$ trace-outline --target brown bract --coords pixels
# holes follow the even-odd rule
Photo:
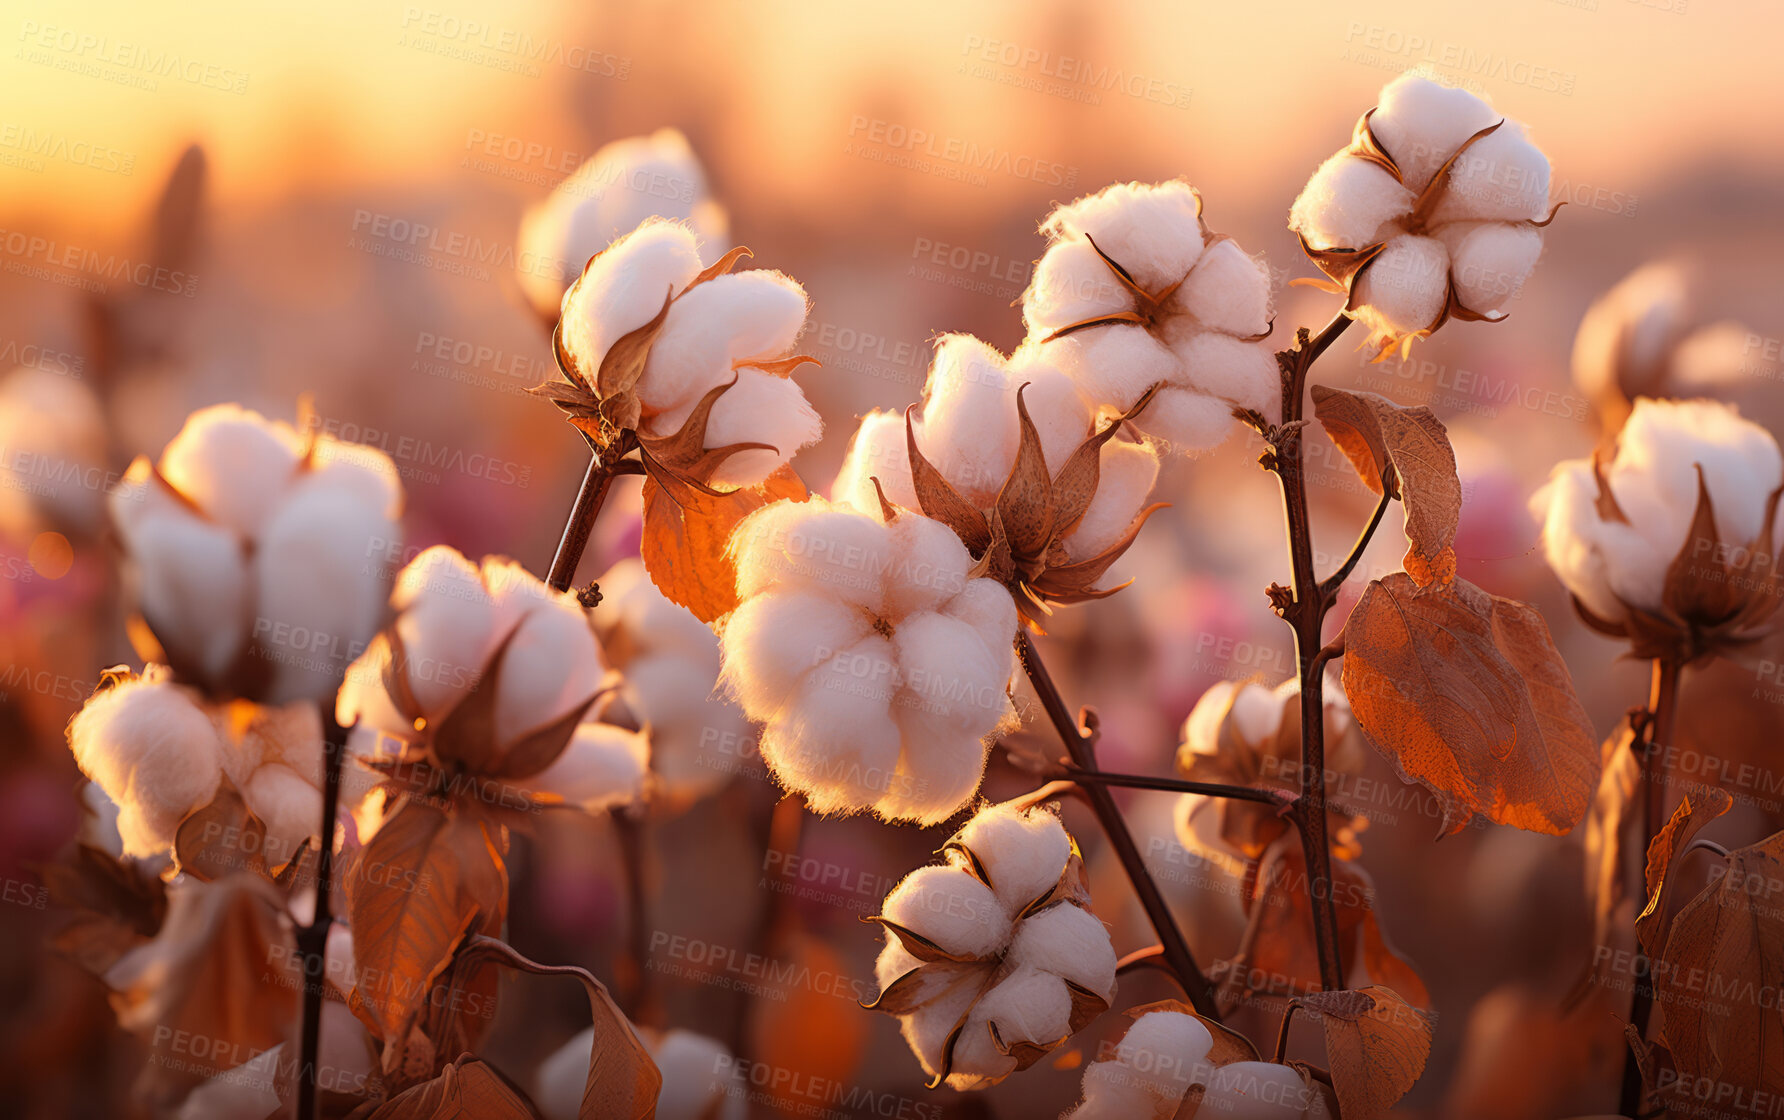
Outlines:
[[[1314,285],[1347,297],[1345,311],[1355,311],[1357,280],[1387,245],[1385,241],[1362,246],[1315,248],[1298,232],[1302,250],[1331,281],[1328,285],[1312,280],[1295,280],[1290,283]],[[1475,143],[1505,125],[1504,119],[1470,136],[1436,172],[1416,200],[1412,213],[1401,223],[1405,234],[1425,236],[1429,220],[1447,193],[1450,171],[1458,159]],[[1431,335],[1452,317],[1460,321],[1501,322],[1507,314],[1474,312],[1460,301],[1453,277],[1448,277],[1444,305],[1430,326],[1403,336],[1384,339],[1375,360],[1381,361],[1398,348],[1405,355],[1414,339]],[[1356,157],[1377,165],[1404,185],[1404,175],[1391,155],[1381,146],[1369,123],[1376,109],[1371,109],[1357,121],[1348,151]],[[1558,203],[1543,220],[1503,224],[1546,228],[1562,203]]]
[[[1731,544],[1721,541],[1716,526],[1715,513],[1701,465],[1697,465],[1698,497],[1691,526],[1664,579],[1660,611],[1625,604],[1621,619],[1605,619],[1593,613],[1575,597],[1574,606],[1581,619],[1598,632],[1628,640],[1636,657],[1669,660],[1682,665],[1710,655],[1737,655],[1771,633],[1770,624],[1784,595],[1774,546],[1776,519],[1784,485],[1768,495],[1762,527],[1752,542]],[[1603,520],[1629,523],[1603,473],[1600,457],[1594,454],[1594,474],[1598,485],[1597,512]]]
[[[1016,968],[1001,952],[983,957],[950,953],[929,938],[881,915],[863,917],[864,922],[877,923],[896,938],[903,949],[921,963],[886,986],[865,1008],[901,1017],[952,991],[967,987],[975,993],[946,1038],[930,1089],[942,1085],[951,1074],[954,1049],[971,1014],[981,999]],[[1095,992],[1063,978],[1073,1004],[1066,1036],[1043,1045],[1021,1040],[1007,1045],[990,1023],[996,1049],[1016,1059],[1016,1071],[1025,1070],[1109,1008],[1106,1000]],[[1073,838],[1071,853],[1057,883],[1024,906],[1012,923],[1012,930],[1023,921],[1058,906],[1090,907],[1081,854]],[[993,885],[982,860],[958,839],[953,839],[942,850],[960,854],[965,869],[989,888]]]
[[[921,513],[952,528],[977,561],[967,578],[993,578],[1010,589],[1021,617],[1038,633],[1053,607],[1106,598],[1127,585],[1099,589],[1094,585],[1132,544],[1146,519],[1169,503],[1155,503],[1142,509],[1119,540],[1098,555],[1074,562],[1068,557],[1063,538],[1081,522],[1099,486],[1101,450],[1123,423],[1142,412],[1159,388],[1149,389],[1133,407],[1084,440],[1055,475],[1049,476],[1037,431],[1022,398],[1026,384],[1016,394],[1021,437],[1015,461],[991,508],[981,510],[959,491],[925,457],[918,445],[910,410],[906,412],[907,443],[913,482]],[[890,519],[891,509],[882,496],[882,510]]]

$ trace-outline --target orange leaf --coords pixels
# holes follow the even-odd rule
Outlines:
[[[643,488],[643,530],[641,552],[648,574],[662,593],[709,624],[737,606],[735,564],[727,549],[732,530],[746,515],[776,500],[804,501],[810,493],[790,466],[782,465],[762,485],[713,496],[664,472],[651,471]]]
[[[1444,811],[1443,836],[1460,831],[1476,815],[1528,830],[1564,835],[1582,819],[1600,773],[1596,738],[1545,623],[1534,607],[1487,593],[1464,579],[1419,591],[1404,572],[1371,583],[1346,624],[1343,684],[1360,727],[1406,780],[1417,780],[1435,793]]]
[[[1425,1068],[1431,1050],[1432,1026],[1428,1016],[1387,987],[1371,986],[1356,990],[1316,992],[1296,1001],[1321,1021],[1332,1080],[1345,1120],[1368,1120],[1383,1115],[1412,1088]]]
[[[1618,918],[1630,896],[1629,856],[1641,846],[1635,833],[1641,814],[1641,761],[1636,751],[1634,731],[1626,721],[1601,747],[1601,775],[1591,807],[1586,817],[1583,841],[1587,899],[1594,912],[1594,945],[1609,947],[1629,922],[1628,916]],[[1566,1001],[1571,1008],[1597,980],[1601,966],[1595,958]]]
[[[538,1112],[523,1092],[491,1066],[468,1053],[442,1070],[434,1079],[412,1086],[385,1102],[367,1115],[366,1120],[458,1120],[474,1117],[478,1120],[536,1120]]]
[[[1733,806],[1730,795],[1716,786],[1687,790],[1681,803],[1647,848],[1645,872],[1646,905],[1634,924],[1642,951],[1652,958],[1658,956],[1662,950],[1663,926],[1660,920],[1665,913],[1669,882],[1667,873],[1672,863],[1704,826],[1727,812]]]

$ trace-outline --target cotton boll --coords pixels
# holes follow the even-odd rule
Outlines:
[[[77,839],[81,843],[119,858],[123,857],[123,842],[118,825],[120,809],[97,782],[89,781],[82,786],[81,797],[84,809]]]
[[[1218,241],[1205,252],[1173,299],[1176,305],[1183,307],[1208,329],[1242,337],[1257,335],[1269,329],[1271,295],[1269,270],[1262,260],[1246,254],[1236,241],[1229,238]]]
[[[1731,407],[1712,401],[1660,401],[1639,399],[1619,437],[1617,455],[1608,473],[1610,486],[1635,529],[1670,557],[1682,546],[1697,502],[1697,467],[1701,470],[1713,504],[1719,539],[1732,545],[1751,542],[1761,527],[1766,496],[1777,486],[1780,476],[1780,452],[1770,432],[1740,417]]]
[[[959,866],[931,865],[915,869],[886,896],[881,911],[884,918],[928,938],[948,953],[987,958],[1002,948],[1010,933],[1010,918],[990,889]]]
[[[894,637],[901,687],[893,710],[908,739],[929,736],[945,741],[957,740],[961,735],[979,736],[997,725],[1008,705],[997,663],[977,637],[975,630],[965,622],[934,612],[922,612],[899,621]]]
[[[968,581],[961,593],[942,606],[941,612],[970,625],[999,667],[1001,676],[1007,679],[1013,665],[1013,643],[1018,621],[1013,599],[1007,589],[995,580],[981,578]]]
[[[746,450],[734,454],[722,462],[709,482],[716,487],[756,486],[797,451],[817,441],[822,431],[822,420],[793,379],[746,368],[738,372],[736,381],[715,403],[709,415],[704,447],[715,448],[746,442],[770,444],[775,450]]]
[[[1448,253],[1441,242],[1430,237],[1397,236],[1358,274],[1353,287],[1353,302],[1359,306],[1355,316],[1376,331],[1396,335],[1411,334],[1432,327],[1445,305],[1449,266]]]
[[[731,768],[715,755],[740,752],[743,746],[753,741],[753,730],[741,710],[714,690],[714,671],[675,654],[632,659],[626,666],[624,679],[628,706],[647,724],[651,769],[675,795],[696,798],[712,792],[728,782]]]
[[[487,568],[485,578],[495,598],[498,633],[502,632],[507,618],[524,611],[509,640],[501,667],[493,727],[499,742],[511,744],[523,734],[553,722],[597,693],[605,669],[604,659],[583,611],[571,595],[554,593],[511,562]]]
[[[542,1062],[535,1073],[531,1097],[546,1120],[578,1120],[581,1103],[587,1081],[593,1049],[595,1029],[591,1026],[571,1038]]]
[[[1071,841],[1055,812],[1042,808],[1020,809],[1010,802],[980,809],[953,838],[977,856],[999,901],[1013,915],[1055,888],[1071,855]]]
[[[1011,357],[1010,368],[1013,382],[1018,388],[1026,383],[1022,398],[1037,434],[1049,476],[1056,475],[1076,450],[1092,433],[1094,410],[1082,394],[1074,380],[1047,360],[1044,347],[1031,340],[1024,343]]]
[[[1254,343],[1216,332],[1204,331],[1173,341],[1173,346],[1182,363],[1183,373],[1178,381],[1206,394],[1269,416],[1280,410],[1281,374],[1272,351],[1264,343]]]
[[[1344,150],[1325,161],[1315,172],[1293,204],[1288,222],[1291,229],[1301,234],[1314,249],[1359,248],[1372,244],[1377,230],[1385,223],[1412,213],[1416,195],[1379,165]]]
[[[1754,353],[1756,342],[1752,329],[1738,322],[1722,321],[1698,329],[1680,339],[1670,358],[1669,384],[1681,395],[1716,395],[1732,390],[1738,390],[1759,379],[1775,375],[1776,367],[1769,368],[1763,356]]]
[[[927,1073],[933,1077],[940,1069],[942,1054],[948,1038],[965,1015],[978,993],[978,983],[969,982],[959,984],[938,994],[901,1020],[901,1033]]]
[[[276,763],[261,765],[241,790],[247,808],[266,825],[265,853],[269,867],[275,868],[289,862],[314,838],[320,826],[322,803],[322,793],[289,767]]]
[[[165,480],[213,519],[248,537],[255,536],[297,466],[301,445],[297,434],[286,424],[273,422],[236,404],[220,404],[194,412],[161,455],[160,470]]]
[[[1009,956],[1023,967],[1031,967],[1072,982],[1106,999],[1112,998],[1115,988],[1117,963],[1108,931],[1094,914],[1071,903],[1059,903],[1046,908],[1019,923]]]
[[[1369,123],[1379,143],[1394,159],[1408,188],[1421,192],[1430,182],[1434,174],[1471,136],[1501,119],[1486,102],[1465,90],[1448,87],[1422,76],[1408,72],[1385,87]]]
[[[409,687],[425,718],[436,723],[469,692],[478,679],[496,642],[494,599],[483,585],[479,569],[450,546],[436,545],[421,553],[398,574],[390,601],[399,613],[395,626],[407,654],[406,669]]]
[[[1206,1058],[1214,1045],[1211,1033],[1195,1016],[1176,1012],[1157,1011],[1141,1016],[1130,1025],[1117,1050],[1117,1060],[1158,1097],[1167,1100],[1178,1100],[1194,1085],[1206,1085],[1214,1070]]]
[[[1219,446],[1236,431],[1238,426],[1230,403],[1186,389],[1167,386],[1155,394],[1145,409],[1132,421],[1143,432],[1163,442],[1160,452],[1198,455]]]
[[[980,504],[989,504],[1008,475],[1018,447],[1017,387],[1000,353],[971,335],[954,334],[939,338],[924,397],[922,447],[925,454],[955,487]]]
[[[1212,756],[1218,753],[1220,733],[1240,686],[1231,680],[1222,680],[1209,687],[1197,701],[1183,726],[1179,758],[1186,753]]]
[[[807,299],[803,288],[791,278],[770,270],[752,270],[722,275],[692,288],[675,300],[651,349],[643,375],[635,389],[646,412],[668,411],[689,406],[707,391],[728,380],[735,364],[747,359],[774,360],[788,353],[805,322]]]
[[[312,449],[309,469],[302,475],[312,484],[329,486],[366,508],[379,511],[392,520],[401,517],[403,493],[399,472],[391,458],[375,447],[329,439],[318,439]]]
[[[1434,224],[1463,220],[1525,221],[1542,219],[1547,215],[1550,172],[1548,160],[1529,140],[1522,126],[1509,120],[1502,127],[1472,144],[1453,164],[1442,199],[1430,216]]]
[[[1071,995],[1063,982],[1049,974],[1020,966],[986,992],[969,1016],[954,1052],[956,1077],[999,1077],[1014,1069],[1016,1059],[999,1051],[998,1038],[1006,1048],[1023,1041],[1051,1048],[1070,1034]],[[997,1032],[994,1038],[991,1028],[994,1024]]]
[[[1042,225],[1043,232],[1056,241],[1079,235],[1093,240],[1102,251],[1126,269],[1144,288],[1155,291],[1181,279],[1197,261],[1203,248],[1199,200],[1190,185],[1178,179],[1156,184],[1126,183],[1112,185],[1097,193],[1056,209]]]
[[[885,610],[889,617],[898,618],[919,612],[935,610],[964,590],[968,582],[966,574],[974,564],[971,554],[953,531],[940,522],[913,513],[901,515],[890,524],[894,562],[888,572]]]
[[[1656,393],[1667,370],[1666,359],[1684,333],[1689,317],[1688,287],[1684,271],[1672,263],[1656,262],[1637,269],[1594,303],[1582,319],[1575,337],[1572,361],[1574,383],[1595,401],[1612,393],[1629,398]]]
[[[805,793],[812,810],[819,813],[860,811],[874,804],[892,784],[900,747],[898,727],[891,718],[892,681],[895,672],[890,641],[877,634],[839,653],[807,675],[787,705],[765,729],[761,743],[762,756],[785,785]]]
[[[1501,311],[1517,293],[1537,262],[1543,246],[1541,233],[1532,227],[1486,222],[1446,227],[1438,233],[1451,252],[1451,274],[1460,302],[1470,310],[1483,314]]]
[[[641,796],[650,758],[649,741],[643,734],[608,724],[580,723],[562,753],[547,768],[523,782],[530,790],[559,796],[567,803],[594,814],[636,800]]]
[[[1274,690],[1252,683],[1243,684],[1238,689],[1227,717],[1229,723],[1245,743],[1261,749],[1275,739],[1285,715],[1285,700],[1299,694],[1298,682],[1285,682],[1284,689]],[[1291,691],[1286,689],[1287,683],[1295,683],[1295,688]]]
[[[1151,491],[1159,471],[1159,462],[1154,449],[1141,444],[1110,441],[1101,450],[1097,490],[1079,523],[1063,540],[1069,560],[1078,562],[1097,556],[1117,542],[1133,522]]]
[[[592,382],[608,350],[619,339],[654,320],[672,294],[681,292],[702,268],[692,231],[680,224],[652,218],[596,256],[565,295],[560,324],[560,339],[583,375]]]
[[[899,761],[885,793],[871,806],[878,815],[888,821],[910,822],[922,828],[940,824],[962,810],[972,799],[983,779],[990,743],[983,737],[958,735],[951,739],[907,737]]]
[[[874,411],[862,417],[831,488],[831,497],[834,502],[847,504],[860,511],[877,517],[880,511],[879,492],[891,503],[913,511],[920,508],[912,480],[904,415],[897,411]],[[876,477],[881,491],[876,492],[873,481]]]
[[[650,1047],[652,1056],[662,1075],[662,1087],[658,1097],[656,1114],[659,1120],[743,1120],[748,1111],[747,1086],[740,1068],[727,1049],[712,1039],[687,1030],[669,1030],[654,1039]]]
[[[1622,588],[1634,597],[1629,601],[1649,608],[1658,604],[1663,572],[1660,558],[1627,526],[1607,524],[1600,519],[1596,508],[1597,490],[1588,462],[1576,461],[1559,464],[1547,485],[1532,496],[1531,513],[1543,522],[1542,537],[1545,559],[1571,593],[1598,617],[1615,620],[1624,612],[1616,590],[1612,587],[1611,562],[1604,547],[1607,538],[1623,538],[1623,544],[1639,549],[1646,563],[1632,563],[1630,554],[1621,555],[1618,566],[1623,573],[1645,571],[1645,579],[1622,581]]]
[[[1246,1061],[1222,1066],[1214,1071],[1202,1100],[1200,1114],[1225,1120],[1298,1120],[1306,1113],[1313,1098],[1313,1092],[1293,1067],[1258,1061]]]
[[[1058,241],[1048,248],[1035,266],[1034,273],[1022,297],[1025,326],[1031,335],[1042,336],[1075,323],[1134,309],[1134,296],[1085,239]]]
[[[388,584],[373,556],[376,547],[399,538],[398,530],[385,511],[356,500],[320,476],[301,478],[262,530],[255,568],[256,617],[253,628],[263,654],[273,660],[276,672],[267,699],[277,703],[321,697],[337,687],[354,655],[364,649],[382,621]]]
[[[774,503],[749,516],[735,528],[730,546],[737,558],[739,598],[746,598],[776,587],[811,589],[876,612],[884,603],[884,575],[893,561],[890,531],[874,518],[847,508],[830,507],[816,498],[803,503]]]
[[[1179,361],[1171,349],[1151,332],[1132,324],[1116,324],[1088,328],[1043,345],[1040,352],[1071,376],[1086,399],[1098,407],[1120,412],[1127,412],[1152,385],[1176,379],[1180,371]]]
[[[182,688],[165,681],[144,678],[121,684],[92,698],[70,723],[67,737],[76,763],[120,809],[117,824],[125,854],[140,857],[158,855],[171,846],[175,829],[186,812],[210,803],[222,778],[221,747],[209,718]]]
[[[872,633],[872,618],[853,606],[817,592],[785,590],[760,594],[745,600],[727,619],[722,639],[723,666],[721,679],[752,719],[767,720],[774,717],[811,671],[833,658],[837,652],[854,647]]]
[[[1145,1082],[1119,1061],[1099,1061],[1086,1066],[1082,1081],[1083,1102],[1063,1120],[1157,1120],[1162,1116],[1169,1116],[1174,1109],[1164,1110]]]
[[[714,631],[685,608],[665,597],[652,581],[641,559],[629,556],[617,562],[598,579],[603,599],[591,612],[598,633],[604,636],[622,627],[626,633],[624,639],[633,657],[672,653],[682,659],[709,665],[714,675],[719,668],[718,643]]]
[[[220,677],[239,656],[248,632],[248,579],[243,544],[233,531],[187,513],[149,513],[123,534],[141,612],[159,641],[172,655],[193,658],[207,677]]]

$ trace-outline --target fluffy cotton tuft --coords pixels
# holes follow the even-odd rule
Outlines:
[[[525,784],[535,792],[553,795],[592,814],[641,799],[650,761],[650,744],[645,735],[615,726],[586,722],[579,725],[561,754],[545,769],[527,780]]]
[[[221,782],[223,746],[209,717],[192,692],[172,683],[163,673],[152,673],[119,684],[94,696],[69,724],[68,739],[77,765],[118,808],[117,827],[125,854],[142,858],[164,853],[171,848],[177,824],[188,812],[209,803]]]
[[[654,1114],[661,1120],[743,1120],[748,1112],[748,1088],[740,1067],[723,1045],[705,1036],[679,1029],[662,1032],[643,1031],[640,1036],[663,1078]],[[592,1026],[572,1038],[542,1062],[535,1076],[532,1097],[546,1120],[577,1120],[590,1067],[594,1037]]]
[[[1201,1103],[1201,1113],[1231,1120],[1301,1120],[1314,1105],[1314,1092],[1293,1067],[1258,1061],[1247,1061],[1221,1066],[1213,1072]]]
[[[954,840],[977,855],[994,892],[1005,907],[1017,912],[1055,887],[1072,854],[1071,840],[1055,812],[1042,808],[1023,809],[1012,803],[1003,803],[982,808],[957,833]]]
[[[1377,231],[1387,223],[1410,214],[1416,199],[1415,193],[1381,166],[1345,151],[1330,157],[1317,169],[1291,207],[1289,228],[1301,234],[1314,249],[1329,249],[1365,245],[1374,241]]]

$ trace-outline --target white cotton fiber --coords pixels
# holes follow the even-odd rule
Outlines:
[[[1218,753],[1220,733],[1235,700],[1239,685],[1229,680],[1221,680],[1212,685],[1199,697],[1182,727],[1179,754],[1180,766],[1188,761],[1187,755],[1199,755],[1212,756]]]
[[[807,673],[834,657],[837,652],[854,646],[871,634],[872,619],[859,609],[817,592],[786,590],[757,595],[744,601],[726,620],[723,641],[723,680],[752,719],[773,719]]]
[[[1435,223],[1463,220],[1523,221],[1543,219],[1547,214],[1550,170],[1547,158],[1531,143],[1522,126],[1511,121],[1471,145],[1453,164],[1443,198],[1430,217]]]
[[[1205,1085],[1214,1071],[1207,1058],[1213,1044],[1212,1034],[1194,1015],[1158,1010],[1139,1017],[1128,1028],[1117,1050],[1117,1060],[1156,1096],[1165,1100],[1177,1100],[1194,1085]]]
[[[425,717],[436,722],[469,692],[482,673],[497,639],[493,598],[483,586],[479,568],[449,546],[434,546],[421,553],[398,574],[391,604],[400,612],[395,624],[409,658],[406,668],[409,686]]]
[[[68,737],[75,762],[119,808],[118,825],[125,854],[142,857],[160,854],[171,846],[175,827],[186,812],[210,802],[220,784],[222,746],[207,715],[180,686],[145,678],[121,684],[92,698],[69,724]]]
[[[921,447],[925,456],[961,491],[977,504],[989,505],[1008,474],[1019,444],[1015,385],[1000,352],[971,335],[954,334],[940,337],[925,393]]]
[[[1631,595],[1633,604],[1650,607],[1658,603],[1666,558],[1661,557],[1629,526],[1601,521],[1596,508],[1597,488],[1588,461],[1578,460],[1559,463],[1547,484],[1533,495],[1530,505],[1532,514],[1543,522],[1542,535],[1545,559],[1571,593],[1598,617],[1615,621],[1624,613],[1611,581],[1612,560],[1605,546],[1614,542],[1622,546],[1616,561],[1622,591]]]
[[[977,985],[969,982],[960,984],[936,996],[908,1015],[902,1017],[901,1032],[914,1053],[922,1063],[925,1071],[932,1076],[939,1072],[943,1050],[949,1037],[977,996]]]
[[[1135,325],[1120,324],[1090,328],[1044,345],[1042,353],[1072,377],[1087,400],[1098,407],[1122,413],[1131,408],[1151,385],[1173,380],[1180,374],[1180,362],[1167,345],[1148,331]]]
[[[1685,331],[1690,314],[1687,276],[1676,263],[1655,261],[1636,270],[1591,305],[1581,322],[1575,336],[1572,363],[1574,383],[1595,401],[1611,392],[1630,397],[1656,393],[1667,370],[1666,358]]]
[[[1226,237],[1209,246],[1174,297],[1174,305],[1182,307],[1207,329],[1243,337],[1264,333],[1270,327],[1271,284],[1269,270],[1262,260],[1246,254],[1236,241]]]
[[[512,561],[486,561],[483,577],[495,600],[497,638],[512,632],[499,676],[495,710],[495,729],[499,742],[510,745],[521,735],[551,723],[594,695],[606,670],[600,648],[582,610],[572,595],[555,593]]]
[[[317,441],[312,452],[311,465],[302,478],[335,488],[345,500],[350,499],[368,509],[377,511],[394,520],[402,514],[403,494],[400,476],[392,459],[376,447],[324,438]]]
[[[777,586],[811,589],[877,612],[884,603],[884,574],[893,560],[890,532],[873,517],[846,507],[832,507],[815,498],[803,503],[773,503],[740,522],[730,544],[737,556],[738,594],[743,599]]]
[[[1466,90],[1448,87],[1418,74],[1406,73],[1384,88],[1370,123],[1378,141],[1399,166],[1405,183],[1415,192],[1423,190],[1439,167],[1471,136],[1502,118],[1485,102]]]
[[[652,218],[610,246],[594,260],[566,294],[560,326],[562,342],[575,359],[582,374],[592,383],[603,359],[615,341],[655,319],[670,295],[681,292],[700,270],[702,264],[691,230],[680,224]]]
[[[1082,519],[1064,539],[1068,557],[1073,562],[1087,560],[1098,555],[1117,542],[1130,526],[1144,504],[1157,478],[1160,464],[1154,450],[1146,445],[1112,440],[1101,449],[1098,488]]]
[[[1358,249],[1373,243],[1377,230],[1385,223],[1411,213],[1416,195],[1380,166],[1345,151],[1328,158],[1313,174],[1292,206],[1288,226],[1305,237],[1310,246],[1316,249]]]
[[[651,1047],[652,1057],[663,1076],[656,1114],[658,1120],[744,1120],[749,1108],[748,1087],[739,1064],[734,1061],[726,1048],[711,1038],[685,1030],[669,1030],[656,1037]]]
[[[924,936],[950,954],[988,957],[1002,949],[1011,932],[1009,917],[991,890],[963,869],[950,865],[927,865],[912,872],[886,896],[880,913],[887,919]]]
[[[1445,246],[1435,238],[1408,235],[1395,238],[1362,270],[1354,283],[1354,302],[1359,305],[1357,317],[1382,334],[1405,335],[1432,327],[1444,307],[1447,292],[1449,261]]]
[[[891,784],[900,749],[899,731],[890,711],[895,670],[890,641],[875,633],[809,672],[790,700],[765,729],[761,743],[762,755],[786,785],[806,793],[811,809],[819,813],[859,811],[875,802]]]
[[[161,642],[187,657],[198,659],[203,672],[214,677],[222,674],[239,655],[249,635],[249,574],[241,540],[233,530],[182,512],[150,512],[124,533],[126,550],[133,563],[140,609]]]
[[[968,581],[961,593],[941,606],[942,613],[961,620],[971,626],[1000,669],[1000,675],[1007,679],[1013,666],[1013,642],[1016,634],[1017,616],[1011,593],[1002,585],[993,579],[981,578]]]
[[[322,802],[322,793],[289,767],[271,762],[256,769],[241,792],[247,808],[266,825],[266,860],[269,868],[277,868],[295,857],[315,836],[320,827]]]
[[[1069,239],[1051,244],[1036,264],[1029,284],[1022,297],[1024,324],[1032,337],[1042,337],[1075,323],[1135,309],[1135,295],[1108,266],[1090,243],[1082,239]]]
[[[1076,236],[1091,237],[1102,251],[1126,269],[1142,287],[1154,292],[1184,277],[1204,248],[1197,198],[1191,186],[1179,179],[1156,184],[1120,183],[1055,210],[1042,225],[1043,232],[1057,241]]]
[[[878,410],[863,416],[846,452],[843,463],[831,487],[831,499],[877,517],[880,511],[879,497],[871,480],[876,477],[886,500],[897,506],[917,510],[919,505],[912,483],[904,414],[895,410]]]
[[[894,638],[902,687],[895,701],[895,715],[904,728],[907,742],[929,738],[946,743],[977,739],[998,723],[1008,704],[998,666],[968,623],[937,613],[923,612],[898,621]]]
[[[973,852],[984,868],[999,901],[1013,915],[1057,885],[1071,854],[1071,841],[1057,815],[1044,807],[1021,810],[1012,803],[1002,803],[979,810],[953,838]]]
[[[635,800],[641,796],[650,758],[649,741],[643,734],[608,724],[585,723],[579,724],[562,754],[541,772],[522,781],[527,788],[561,797],[567,803],[594,814]]]
[[[1290,681],[1296,686],[1292,692],[1268,688],[1252,682],[1243,683],[1236,692],[1227,720],[1243,741],[1255,747],[1264,747],[1274,740],[1285,717],[1285,701],[1290,695],[1299,696],[1298,681]]]
[[[974,1008],[955,1048],[956,1072],[963,1077],[999,1077],[1014,1069],[1015,1058],[1000,1052],[990,1028],[994,1023],[1005,1048],[1022,1041],[1051,1046],[1069,1034],[1070,996],[1063,982],[1045,973],[1019,967],[990,989]]]
[[[901,757],[888,789],[873,806],[875,812],[887,821],[907,821],[923,827],[939,824],[954,816],[972,800],[983,779],[989,748],[989,740],[964,736],[926,738],[908,733],[909,721],[900,724],[903,735]]]
[[[591,1026],[571,1038],[542,1062],[534,1075],[532,1097],[546,1120],[578,1120],[581,1102],[587,1081],[594,1042],[595,1029]]]
[[[1144,1082],[1119,1061],[1098,1061],[1087,1066],[1082,1079],[1083,1101],[1076,1109],[1066,1114],[1063,1120],[1157,1120],[1161,1116],[1169,1116],[1171,1111],[1163,1110]]]
[[[1115,988],[1117,963],[1108,931],[1094,914],[1084,908],[1068,903],[1057,903],[1018,923],[1010,954],[1011,959],[1026,967],[1031,967],[1072,982],[1106,999],[1112,998]]]
[[[667,599],[655,586],[639,557],[627,557],[615,563],[598,580],[603,600],[590,612],[598,632],[604,635],[622,626],[632,657],[671,653],[690,660],[709,664],[715,674],[718,666],[718,642],[712,630],[684,607]]]
[[[671,307],[635,390],[646,411],[667,411],[691,405],[705,392],[728,379],[735,364],[747,359],[777,359],[789,353],[805,321],[807,302],[803,288],[793,279],[771,270],[750,270],[722,275],[686,291]]]
[[[1079,389],[1077,382],[1049,361],[1045,348],[1029,339],[1012,356],[1009,364],[1013,381],[1016,386],[1027,384],[1021,395],[1038,437],[1049,476],[1057,475],[1073,452],[1091,435],[1095,410]]]
[[[885,614],[894,619],[919,612],[936,610],[963,591],[967,584],[966,572],[974,565],[973,558],[958,536],[945,525],[916,513],[904,513],[890,524],[893,562],[887,573]]]
[[[1187,389],[1167,387],[1160,390],[1133,422],[1140,430],[1162,442],[1159,451],[1163,454],[1198,455],[1220,445],[1238,430],[1238,423],[1233,417],[1231,404]]]
[[[793,379],[750,369],[739,370],[736,382],[716,401],[709,415],[704,446],[710,449],[746,442],[770,444],[775,450],[752,449],[737,453],[724,460],[709,482],[716,487],[755,486],[799,450],[817,441],[822,432],[822,420]]]
[[[1470,310],[1484,314],[1502,311],[1520,289],[1541,255],[1543,244],[1541,233],[1532,227],[1494,222],[1452,224],[1437,231],[1451,252],[1451,274],[1460,302]]]
[[[1299,1120],[1306,1112],[1314,1094],[1293,1067],[1257,1061],[1230,1063],[1215,1070],[1201,1102],[1201,1114],[1226,1120]]]
[[[192,414],[164,451],[160,463],[161,473],[176,490],[191,500],[211,518],[249,538],[255,536],[293,474],[301,447],[298,435],[286,424],[269,422],[259,414],[231,403],[204,408]]]

